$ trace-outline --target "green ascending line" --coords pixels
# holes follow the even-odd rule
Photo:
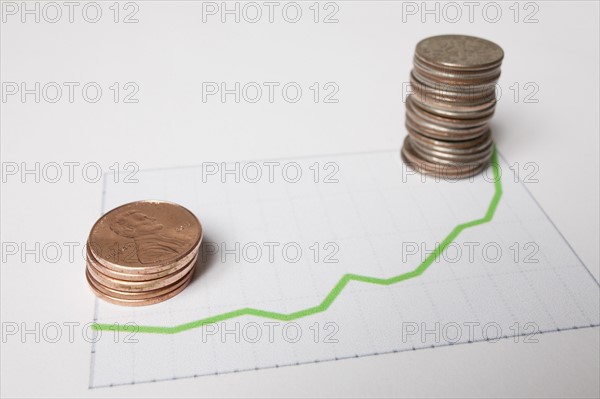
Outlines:
[[[457,225],[435,249],[426,258],[418,267],[411,271],[403,274],[385,279],[353,274],[347,274],[343,276],[319,305],[287,314],[251,308],[244,308],[170,327],[158,326],[147,326],[93,323],[93,329],[98,330],[123,331],[133,331],[141,333],[168,334],[174,334],[201,327],[205,325],[243,316],[253,316],[283,321],[290,321],[326,311],[338,297],[346,286],[352,281],[388,286],[417,277],[424,273],[429,267],[456,238],[465,229],[486,223],[492,220],[502,195],[502,187],[496,151],[494,152],[491,163],[494,179],[495,191],[486,213],[483,217]]]

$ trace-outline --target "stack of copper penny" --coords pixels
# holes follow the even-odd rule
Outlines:
[[[415,51],[411,81],[412,92],[408,97],[406,103],[406,126],[408,133],[401,152],[404,161],[420,173],[451,178],[465,178],[481,172],[489,163],[494,147],[489,122],[494,113],[496,104],[496,85],[501,73],[500,69],[504,54],[502,48],[490,41],[476,37],[460,35],[444,35],[427,38],[418,43]]]
[[[110,211],[101,217],[92,228],[87,243],[87,258],[86,277],[93,292],[102,299],[115,304],[129,306],[141,306],[153,304],[169,299],[183,291],[193,278],[202,236],[202,227],[195,215],[184,207],[173,203],[162,201],[138,201],[121,206]]]

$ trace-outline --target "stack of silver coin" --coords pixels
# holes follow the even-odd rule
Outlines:
[[[426,38],[417,44],[411,78],[412,93],[408,97],[406,103],[406,126],[408,133],[401,152],[404,162],[419,172],[425,174],[457,179],[469,177],[479,173],[488,165],[494,149],[492,137],[488,122],[494,114],[496,103],[496,85],[500,76],[500,68],[504,54],[502,48],[490,41],[476,37],[460,35],[443,35]]]

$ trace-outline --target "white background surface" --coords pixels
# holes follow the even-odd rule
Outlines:
[[[307,13],[300,23],[221,23],[215,18],[203,24],[201,2],[139,2],[138,24],[113,24],[108,3],[101,3],[106,16],[95,25],[76,18],[76,23],[22,23],[14,16],[1,26],[1,82],[99,82],[106,91],[101,101],[91,105],[80,99],[52,104],[11,99],[1,104],[2,162],[97,162],[106,170],[114,163],[136,162],[141,169],[197,164],[206,161],[270,158],[399,148],[405,135],[401,84],[407,81],[415,44],[425,36],[453,32],[483,36],[499,43],[506,52],[501,87],[506,94],[513,83],[535,82],[540,88],[537,105],[511,101],[509,94],[501,99],[492,125],[500,152],[511,162],[534,162],[539,165],[538,182],[527,186],[597,279],[599,275],[598,110],[598,2],[539,2],[538,24],[514,23],[509,1],[500,3],[504,14],[497,24],[488,23],[476,12],[474,22],[425,22],[413,17],[402,23],[402,5],[394,2],[339,2],[338,24],[313,24],[306,3],[301,4]],[[403,395],[476,395],[599,396],[599,341],[598,328],[543,335],[538,344],[528,345],[504,341],[273,370],[89,391],[89,343],[78,339],[75,343],[2,343],[2,396],[116,396]],[[2,185],[2,242],[83,242],[99,214],[102,186],[76,178],[75,183],[20,182],[16,177]],[[83,277],[83,262],[22,262],[13,258],[1,266],[2,322],[90,321],[94,301]],[[336,82],[340,87],[338,104],[313,104],[307,88],[302,101],[292,105],[280,100],[272,104],[201,103],[201,82],[296,81],[306,88],[313,82]],[[137,82],[139,104],[113,104],[108,87],[114,82]]]

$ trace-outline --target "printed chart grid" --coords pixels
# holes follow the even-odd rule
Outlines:
[[[234,181],[233,176],[206,175],[206,166],[143,171],[138,174],[139,183],[126,184],[107,176],[102,211],[139,199],[163,199],[180,203],[196,213],[203,223],[206,241],[228,249],[256,243],[264,250],[259,262],[249,262],[248,256],[216,255],[204,259],[190,287],[172,300],[146,308],[123,308],[96,300],[94,320],[98,325],[98,341],[93,344],[90,377],[91,388],[236,372],[511,337],[535,338],[533,333],[599,326],[599,287],[591,275],[521,183],[516,183],[504,161],[475,179],[456,182],[439,182],[414,175],[402,164],[397,150],[364,153],[279,160],[272,183],[265,176],[256,183]],[[276,249],[292,242],[303,250],[295,264],[285,259],[282,252],[274,251],[274,260],[268,259],[263,243],[279,243]],[[140,329],[134,336],[136,343],[123,342],[128,330],[110,331],[112,323],[134,323]],[[296,184],[282,179],[282,168],[291,163],[303,174]],[[329,297],[333,299],[315,312],[300,313],[325,303]],[[263,313],[250,311],[227,315],[242,309],[260,309]],[[324,262],[327,253],[338,263]],[[494,182],[495,173],[502,177],[500,182]],[[424,269],[428,256],[434,259]],[[215,324],[196,322],[209,319]],[[347,275],[358,276],[342,282]],[[406,276],[391,282],[393,276]],[[387,278],[391,284],[380,285]]]

